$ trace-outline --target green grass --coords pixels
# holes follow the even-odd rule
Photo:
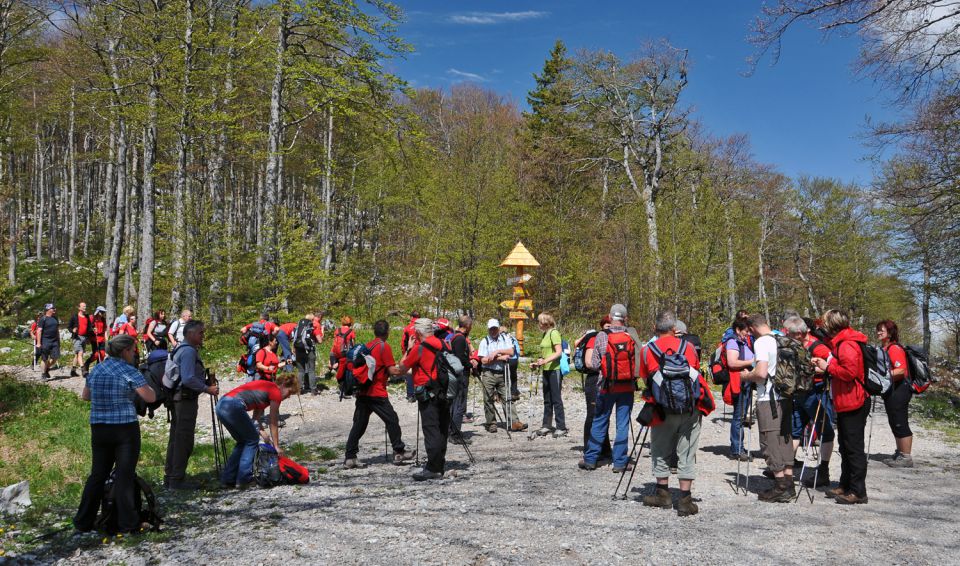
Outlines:
[[[21,534],[14,538],[0,536],[0,544],[4,551],[28,549],[39,532],[65,527],[69,533],[70,520],[78,507],[83,485],[89,472],[91,456],[88,403],[69,391],[38,384],[20,382],[6,375],[0,375],[0,485],[7,485],[29,479],[32,505],[22,516],[14,521],[0,520],[0,528],[9,531],[11,524],[16,525]],[[142,443],[138,474],[156,488],[161,484],[167,443],[166,422],[162,410],[154,420],[141,420]],[[216,488],[213,445],[197,443],[187,473],[202,480],[205,487]],[[128,537],[124,544],[134,544],[143,538],[165,536],[161,534]],[[177,506],[167,503],[162,514],[177,513]],[[177,496],[178,500],[191,496]],[[161,498],[170,499],[164,493]]]
[[[915,396],[911,404],[915,415],[919,417],[925,426],[940,430],[944,433],[947,440],[955,444],[960,444],[960,397],[945,390],[934,388],[929,389],[924,394]]]
[[[0,350],[10,347],[10,351],[5,353],[0,353],[0,365],[10,365],[29,366],[31,362],[31,358],[33,351],[33,346],[29,339],[4,338],[0,340]]]

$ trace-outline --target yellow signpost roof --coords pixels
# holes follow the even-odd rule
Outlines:
[[[540,267],[539,263],[532,255],[522,243],[518,241],[516,245],[506,258],[501,262],[500,267]]]

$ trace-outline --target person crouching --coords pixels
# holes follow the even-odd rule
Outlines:
[[[261,379],[246,383],[225,394],[216,405],[216,413],[221,422],[235,440],[236,445],[227,461],[220,479],[221,485],[226,488],[238,487],[242,489],[249,486],[255,481],[253,477],[253,466],[260,438],[272,444],[280,456],[284,454],[279,442],[279,410],[281,402],[301,390],[296,374],[286,373],[280,375],[271,381]],[[264,430],[259,420],[268,406],[270,408],[269,419],[269,435]]]

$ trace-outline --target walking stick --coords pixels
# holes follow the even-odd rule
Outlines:
[[[495,417],[499,420],[501,418],[496,406],[496,399],[494,399],[493,408],[495,413]],[[511,431],[509,425],[505,429],[507,433],[508,439],[512,441]],[[506,423],[506,418],[503,418],[504,422]],[[500,403],[504,404],[503,403],[502,398]],[[505,409],[505,405],[504,406]]]
[[[215,410],[215,405],[214,398],[211,394],[209,397],[211,413],[211,419],[213,439],[214,448],[215,464],[218,478],[222,477],[222,471],[220,447],[218,436],[218,426]]]
[[[508,430],[511,429],[513,423],[512,418],[512,412],[510,408],[512,405],[512,393],[510,369],[509,363],[506,363],[504,368],[505,384],[505,396],[503,400],[504,404],[505,421],[507,425]]]
[[[616,500],[621,485],[626,474],[627,468],[633,460],[635,451],[638,445],[636,441],[640,440],[640,452],[636,454],[639,461],[649,428],[644,425],[634,438],[634,443],[628,458],[627,467],[626,465],[621,473],[620,478],[611,499]],[[634,464],[631,474],[624,492],[622,499],[626,499],[629,492],[629,488],[635,473],[637,466]],[[639,437],[641,431],[643,434],[643,438],[641,441]]]
[[[755,384],[751,383],[748,389],[747,408],[744,414],[746,418],[745,422],[749,423],[746,434],[746,445],[748,458],[747,461],[746,475],[744,485],[744,495],[748,495],[749,491],[750,469],[752,461],[752,452],[751,448],[752,432],[754,409],[752,392],[753,393],[755,389]],[[739,471],[739,462],[738,464],[738,473]]]
[[[416,447],[417,445],[416,454],[416,465],[419,466],[420,444],[420,412],[418,406],[417,411],[416,438]]]
[[[300,393],[298,391],[297,395],[300,412],[302,421],[305,425],[305,419],[303,407]]]
[[[463,436],[461,431],[454,431],[455,438],[456,438],[460,441],[459,443],[464,449],[467,455],[468,459],[471,464],[475,464],[476,461]]]
[[[528,434],[528,441],[532,441],[536,436],[536,432],[533,426],[534,418],[534,403],[533,399],[534,383],[535,378],[532,370],[530,373],[528,396],[528,424],[530,427],[530,431]]]
[[[389,463],[388,446],[388,435],[385,421],[384,423],[384,427],[385,451],[385,462]]]
[[[810,488],[804,486],[803,481],[808,462],[809,452],[812,447],[813,441],[818,432],[817,425],[817,420],[820,414],[820,410],[822,406],[822,398],[818,396],[818,403],[814,418],[812,422],[812,428],[807,445],[805,449],[805,456],[799,479],[801,489],[796,492],[795,504],[798,500],[803,489],[807,489],[808,495],[812,504],[815,499],[810,492]],[[822,450],[818,450],[817,461],[817,470],[815,473],[813,487],[816,488],[816,481],[820,463],[822,456]]]
[[[876,401],[876,397],[873,397],[872,403],[869,414],[870,420],[870,430],[868,440],[866,455],[868,460],[871,452],[872,436],[874,421],[874,417],[873,413],[875,409]]]

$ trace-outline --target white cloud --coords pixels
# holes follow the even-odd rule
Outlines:
[[[548,16],[550,12],[527,10],[529,11],[511,12],[470,12],[451,15],[449,21],[456,24],[477,25],[486,25],[506,23],[541,18]]]
[[[479,82],[487,82],[489,79],[478,74],[467,72],[461,71],[455,68],[451,68],[446,71],[448,75],[450,75],[456,78],[461,79],[468,81]]]

